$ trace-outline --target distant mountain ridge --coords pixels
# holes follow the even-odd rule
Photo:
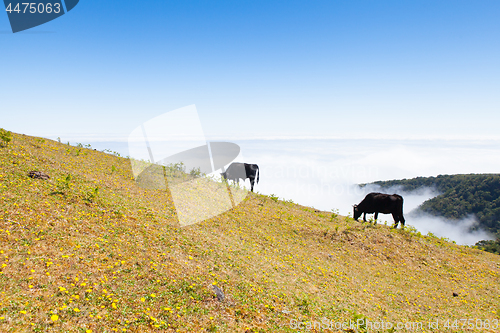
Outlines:
[[[441,216],[451,219],[459,219],[464,218],[472,214],[476,216],[479,223],[473,228],[482,228],[494,234],[500,232],[500,174],[459,174],[455,175],[439,175],[436,177],[419,177],[411,179],[394,180],[386,181],[379,181],[371,183],[379,186],[383,189],[399,186],[403,192],[412,192],[424,188],[432,188],[441,194],[424,202],[417,210],[417,212],[422,212],[437,216]],[[360,184],[361,188],[369,184]]]

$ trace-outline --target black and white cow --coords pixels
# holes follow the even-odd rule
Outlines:
[[[255,181],[258,183],[260,174],[258,165],[254,164],[241,163],[235,162],[230,165],[225,172],[221,173],[222,177],[227,180],[233,180],[236,184],[241,179],[245,180],[246,178],[250,178],[251,189],[252,193]]]
[[[363,213],[363,219],[366,223],[366,214],[370,214],[375,213],[375,224],[379,213],[388,214],[392,214],[395,222],[395,227],[397,227],[400,221],[404,228],[405,222],[403,215],[403,197],[397,194],[390,195],[381,193],[373,192],[366,195],[366,197],[358,205],[354,205],[353,217],[357,220]]]

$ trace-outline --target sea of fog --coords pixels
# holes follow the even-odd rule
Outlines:
[[[500,172],[500,146],[498,141],[486,140],[469,141],[449,140],[403,140],[343,139],[263,139],[259,140],[231,140],[242,148],[237,160],[260,165],[260,183],[255,186],[255,191],[264,194],[273,194],[281,198],[326,211],[336,210],[343,215],[352,214],[352,206],[360,202],[367,193],[378,190],[373,186],[361,188],[355,184],[384,180],[411,178],[422,176],[436,176],[440,174],[495,173]],[[459,244],[473,244],[482,239],[492,239],[485,231],[469,232],[469,228],[476,223],[474,216],[470,216],[458,222],[429,216],[414,216],[410,213],[423,202],[437,195],[431,188],[425,188],[413,193],[405,193],[396,188],[384,192],[403,194],[406,223],[415,227],[424,234],[430,232],[440,237],[445,237],[455,241]],[[128,155],[127,142],[84,142],[99,150],[108,149],[118,152],[124,156]],[[392,224],[392,216],[381,214],[378,222]],[[245,186],[249,186],[248,179]]]

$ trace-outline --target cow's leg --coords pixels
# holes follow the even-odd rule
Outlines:
[[[377,223],[378,216],[378,212],[375,212],[374,218],[375,222],[374,220],[374,225],[378,224]]]
[[[366,212],[364,212],[363,215],[363,221],[366,222]]]
[[[401,213],[399,220],[400,220],[402,227],[403,229],[405,225],[405,220],[402,213]]]
[[[399,224],[399,217],[396,213],[392,213],[393,218],[396,225]]]
[[[399,216],[394,213],[392,213],[392,215],[394,219],[395,225],[394,223],[394,228],[397,228],[398,225],[400,220]]]
[[[251,188],[251,192],[253,192],[254,182],[255,184],[255,178],[249,178],[250,180]]]

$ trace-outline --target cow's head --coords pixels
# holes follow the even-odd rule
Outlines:
[[[222,173],[221,172],[221,176],[223,177],[223,179],[227,180],[227,171]]]
[[[356,221],[361,216],[362,212],[359,210],[358,205],[353,205],[353,217]]]

